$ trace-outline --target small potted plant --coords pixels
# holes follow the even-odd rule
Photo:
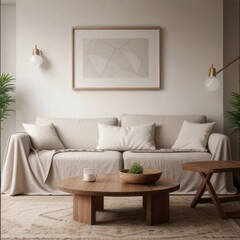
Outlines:
[[[160,177],[162,173],[157,169],[144,169],[142,165],[138,163],[133,163],[130,168],[131,169],[126,169],[119,171],[119,175],[122,180],[127,183],[140,184],[154,184]]]
[[[143,174],[143,167],[138,163],[133,163],[131,167],[128,171],[128,173],[135,174]]]

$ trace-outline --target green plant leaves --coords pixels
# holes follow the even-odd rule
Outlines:
[[[9,107],[12,105],[10,104],[15,102],[15,100],[11,95],[11,93],[15,92],[15,85],[14,83],[15,79],[11,76],[8,74],[1,74],[0,77],[0,123],[9,116],[11,111],[15,111]]]
[[[232,91],[231,97],[232,95],[232,100],[230,102],[231,107],[232,105],[233,110],[231,111],[226,111],[225,114],[225,118],[229,127],[233,129],[233,133],[240,133],[240,94],[233,92]]]
[[[128,173],[137,174],[142,174],[143,172],[143,168],[140,164],[136,163],[133,163],[131,167],[128,172]]]

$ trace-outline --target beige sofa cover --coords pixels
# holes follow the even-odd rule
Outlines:
[[[123,153],[124,168],[128,168],[135,162],[141,163],[146,168],[154,168],[162,170],[162,176],[173,179],[180,183],[180,189],[174,193],[188,194],[192,194],[196,193],[199,184],[202,179],[198,173],[182,171],[181,165],[186,162],[217,160],[232,160],[231,154],[230,143],[228,137],[222,134],[212,133],[208,140],[208,148],[209,152],[189,152],[167,153],[161,153],[155,152],[147,153],[133,152],[129,151]],[[130,126],[155,122],[156,124],[155,138],[156,148],[171,148],[173,145],[180,131],[183,121],[185,120],[198,123],[207,123],[206,115],[132,115],[123,115],[121,119],[121,126]],[[218,194],[236,193],[236,188],[234,187],[232,173],[213,174],[211,181]]]
[[[200,181],[198,174],[182,171],[181,166],[182,162],[195,161],[218,160],[226,160],[231,159],[231,152],[228,138],[221,134],[214,134],[210,135],[208,143],[209,152],[201,153],[197,152],[175,153],[158,153],[154,152],[148,153],[131,152],[103,151],[101,152],[93,150],[96,148],[98,139],[98,129],[97,124],[102,123],[110,125],[117,125],[119,121],[115,118],[85,119],[38,118],[36,122],[40,124],[53,122],[66,149],[59,151],[44,151],[36,152],[32,151],[30,137],[25,133],[18,133],[11,136],[6,151],[4,167],[2,173],[2,186],[1,191],[10,195],[23,194],[35,195],[58,194],[66,194],[58,190],[57,184],[59,180],[70,177],[82,175],[84,167],[92,167],[96,169],[98,173],[106,173],[117,172],[124,167],[127,168],[134,162],[139,162],[148,168],[157,168],[163,170],[163,176],[172,178],[179,182],[181,186],[178,193],[195,193]],[[205,116],[166,116],[134,115],[123,115],[121,121],[122,126],[136,125],[155,122],[157,126],[155,137],[157,148],[170,148],[173,144],[180,130],[182,124],[184,120],[203,123],[207,121]],[[232,193],[237,190],[234,188],[231,174],[220,174],[213,179],[213,184],[219,193]]]
[[[53,122],[56,127],[60,138],[64,145],[67,149],[60,151],[44,151],[36,152],[32,151],[30,137],[25,133],[16,133],[10,137],[4,158],[5,162],[2,173],[1,191],[10,195],[25,194],[34,195],[65,194],[58,189],[57,184],[60,180],[65,178],[82,175],[83,168],[90,167],[95,168],[98,173],[107,173],[118,172],[122,167],[122,153],[115,151],[94,151],[97,145],[98,137],[98,123],[113,125],[118,125],[118,118],[103,118],[81,119],[47,118],[37,118],[36,123],[41,124]],[[91,152],[84,151],[84,149],[90,149]]]

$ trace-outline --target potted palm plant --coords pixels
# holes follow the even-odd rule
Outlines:
[[[233,133],[240,133],[240,94],[233,92],[232,93],[232,100],[230,101],[230,105],[231,105],[233,110],[231,111],[226,111],[225,116],[227,122],[229,126],[229,127],[233,129]]]
[[[233,110],[231,111],[226,111],[225,115],[227,122],[229,125],[229,127],[233,129],[232,133],[240,133],[240,94],[233,92],[232,93],[232,100],[230,101],[230,105],[231,105]],[[239,175],[235,174],[234,176],[236,181],[236,185],[239,191],[240,189],[240,179]],[[238,140],[239,145],[240,144],[240,140]]]
[[[13,109],[11,109],[11,104],[15,102],[15,100],[12,96],[11,93],[15,92],[15,83],[14,85],[15,78],[8,74],[0,74],[0,157],[1,155],[1,142],[2,124],[3,120],[7,118],[7,116],[9,116],[11,111],[13,111]]]

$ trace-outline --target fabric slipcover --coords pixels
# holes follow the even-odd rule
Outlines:
[[[129,169],[132,164],[136,162],[141,164],[144,168],[148,169],[158,169],[162,171],[162,176],[167,178],[174,179],[175,181],[180,183],[180,187],[178,191],[174,192],[174,194],[194,194],[198,188],[201,180],[200,174],[196,172],[183,171],[181,167],[182,164],[187,162],[204,161],[209,161],[212,159],[212,155],[207,152],[189,152],[167,153],[140,153],[128,151],[123,153],[124,164],[124,168]],[[234,188],[231,174],[216,174],[218,175],[213,175],[211,181],[216,191],[220,194],[235,193],[236,189]]]
[[[57,129],[60,138],[68,149],[47,151],[45,150],[36,153],[31,150],[31,141],[29,136],[25,133],[17,133],[11,136],[7,145],[2,172],[1,191],[10,195],[23,194],[37,194],[41,195],[50,194],[67,194],[60,191],[57,186],[59,180],[74,176],[78,176],[82,174],[83,168],[88,167],[92,167],[96,169],[97,173],[108,173],[117,172],[124,167],[127,168],[134,162],[141,162],[145,168],[157,168],[163,170],[163,176],[171,178],[180,183],[180,188],[178,193],[195,193],[200,181],[199,174],[181,170],[181,164],[185,162],[194,161],[218,160],[223,161],[232,159],[229,140],[227,136],[220,134],[214,133],[209,136],[208,143],[208,148],[209,152],[201,152],[155,153],[125,152],[123,153],[115,151],[100,151],[93,150],[97,147],[98,135],[97,122],[112,125],[117,125],[116,118],[108,119],[102,121],[98,120],[58,119],[38,119],[37,123],[43,123],[53,122]],[[156,142],[158,148],[169,148],[174,142],[180,130],[182,122],[185,120],[196,122],[206,122],[206,116],[136,116],[128,116],[122,118],[122,122],[123,126],[137,125],[155,122],[159,127],[156,132]],[[232,173],[214,174],[211,180],[218,193],[232,193],[236,192],[233,183]]]
[[[6,160],[2,174],[2,184],[1,189],[2,193],[6,193],[11,195],[24,194],[35,195],[66,194],[59,190],[57,185],[60,180],[70,177],[77,176],[81,176],[85,167],[95,168],[97,173],[105,173],[118,172],[122,167],[122,153],[115,151],[89,152],[80,152],[76,150],[63,150],[58,152],[54,151],[41,151],[36,154],[34,151],[30,152],[30,139],[28,135],[24,133],[19,133],[12,135],[9,141],[5,158]]]

